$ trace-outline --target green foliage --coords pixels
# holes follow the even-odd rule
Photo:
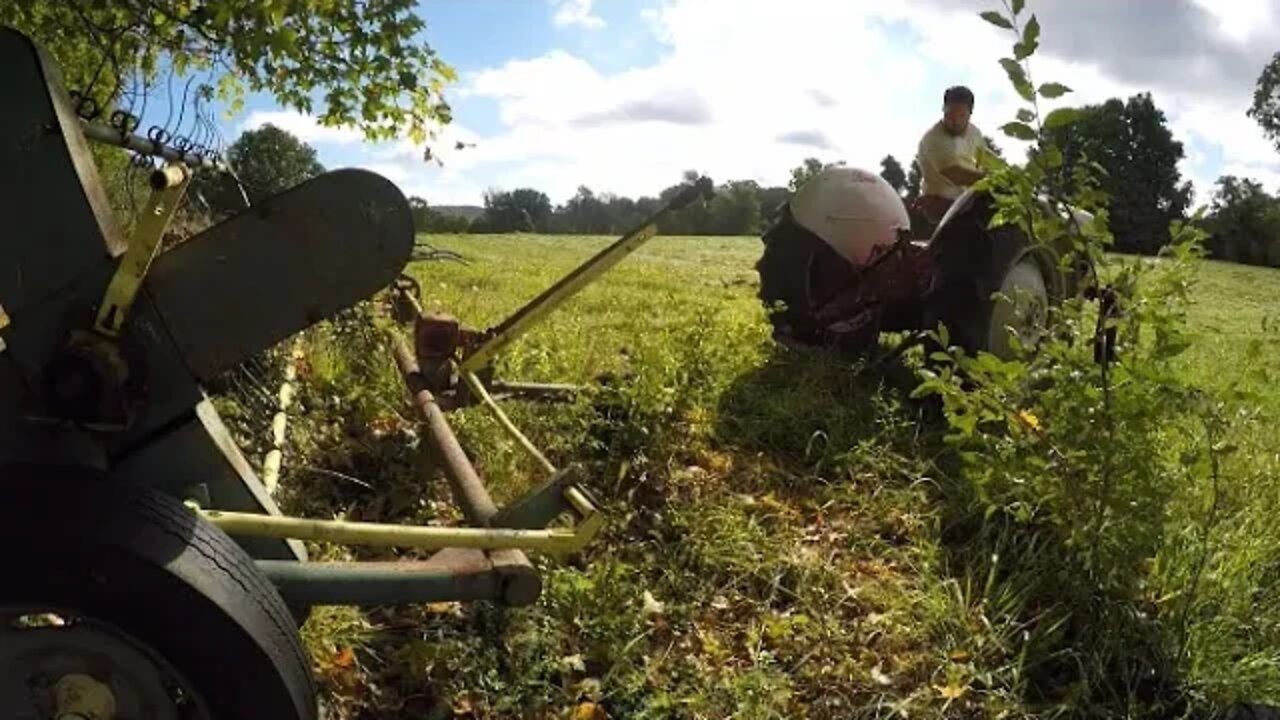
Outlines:
[[[791,170],[791,179],[789,183],[789,188],[794,191],[825,168],[839,165],[843,165],[843,162],[831,163],[825,163],[818,159],[810,157],[805,159],[801,165]]]
[[[897,191],[901,194],[906,190],[908,179],[906,173],[898,160],[891,155],[887,155],[881,162],[881,170],[880,175]]]
[[[698,234],[721,235],[754,235],[760,232],[762,223],[760,194],[762,189],[753,180],[731,182],[717,188],[716,194],[709,203],[709,224]]]
[[[473,224],[472,232],[506,233],[513,232],[536,232],[540,229],[546,230],[552,213],[552,205],[548,197],[542,192],[528,188],[522,188],[512,191],[490,190],[484,194],[484,215]]]
[[[905,198],[908,203],[914,202],[919,196],[922,176],[922,172],[917,159],[913,159],[906,181],[906,188]],[[988,146],[993,148],[993,152],[997,152],[991,144]]]
[[[26,0],[0,0],[0,16],[45,44],[66,69],[68,87],[87,90],[103,109],[119,99],[122,84],[136,71],[153,79],[160,67],[170,66],[181,75],[199,75],[202,80],[194,92],[205,97],[219,96],[238,109],[246,90],[271,94],[280,104],[317,116],[324,125],[359,127],[370,140],[406,136],[420,143],[433,136],[437,125],[451,121],[451,110],[440,93],[456,74],[421,37],[426,25],[411,0],[378,0],[356,4],[327,0],[270,0],[264,3],[241,0],[129,0],[107,3],[30,2]]]
[[[1257,78],[1252,103],[1246,114],[1255,120],[1270,140],[1280,149],[1280,52],[1277,52],[1266,64]]]
[[[939,398],[961,481],[949,492],[961,501],[953,510],[957,569],[968,587],[985,577],[981,597],[998,599],[1002,670],[990,679],[1033,707],[1076,715],[1158,716],[1240,699],[1239,691],[1212,662],[1228,662],[1250,678],[1253,690],[1275,694],[1277,674],[1252,670],[1262,661],[1253,639],[1225,637],[1223,619],[1211,617],[1209,607],[1223,609],[1225,598],[1204,581],[1209,566],[1220,563],[1231,491],[1226,478],[1238,448],[1227,439],[1259,414],[1260,396],[1246,392],[1223,394],[1187,380],[1184,357],[1194,346],[1195,331],[1187,324],[1205,235],[1192,223],[1172,222],[1160,261],[1120,260],[1103,254],[1112,241],[1108,179],[1103,170],[1056,144],[1061,133],[1047,131],[1038,100],[1070,92],[1058,83],[1043,83],[1038,97],[1020,91],[1031,84],[1026,22],[1008,6],[1001,18],[1015,37],[1018,59],[1002,61],[1013,85],[1028,102],[1005,133],[1037,139],[1027,166],[993,165],[978,187],[995,195],[997,223],[1015,223],[1038,243],[1055,242],[1077,228],[1076,256],[1088,260],[1097,304],[1075,296],[1050,311],[1050,332],[1005,361],[988,354],[933,353],[915,396]],[[1238,567],[1215,576],[1245,594],[1262,590],[1256,578]],[[1127,108],[1155,120],[1150,102],[1138,99]],[[1082,226],[1069,207],[1093,210],[1095,216]],[[1235,623],[1248,612],[1243,607],[1227,614]],[[1095,137],[1071,124],[1071,137]],[[1115,359],[1098,354],[1113,345]],[[1106,118],[1123,125],[1123,112]]]
[[[510,717],[569,716],[580,702],[595,702],[613,717],[668,718],[727,717],[745,707],[758,717],[873,718],[904,710],[908,717],[1029,717],[1124,714],[1073,682],[1063,664],[1121,668],[1155,637],[1175,657],[1180,642],[1163,642],[1151,608],[1187,609],[1187,685],[1213,699],[1280,699],[1275,659],[1280,612],[1265,589],[1274,579],[1280,539],[1269,521],[1280,508],[1272,464],[1277,426],[1241,416],[1217,432],[1240,448],[1222,463],[1218,517],[1207,535],[1204,521],[1214,493],[1204,459],[1174,470],[1163,552],[1149,565],[1143,603],[1100,603],[1065,619],[1052,591],[1084,584],[1085,570],[1053,532],[1031,530],[998,512],[985,523],[972,484],[928,406],[907,397],[915,379],[909,366],[867,372],[829,353],[773,347],[750,269],[759,252],[758,239],[659,237],[644,247],[500,357],[498,377],[588,384],[594,389],[574,404],[502,401],[505,411],[557,465],[584,462],[590,487],[607,509],[606,534],[578,559],[535,559],[543,573],[543,597],[531,608],[506,610],[481,603],[319,613],[305,629],[334,718]],[[421,478],[410,411],[384,346],[363,329],[379,315],[364,309],[308,333],[297,415],[291,418],[281,501],[286,511],[310,516],[459,524],[444,481]],[[461,252],[471,263],[413,263],[407,270],[422,283],[426,308],[451,312],[473,327],[489,327],[608,242],[602,238],[522,236],[432,236],[431,244]],[[1268,392],[1270,380],[1242,367],[1280,354],[1280,329],[1258,333],[1280,287],[1277,271],[1211,263],[1190,291],[1192,344],[1173,361],[1186,380]],[[452,412],[449,419],[500,504],[528,490],[543,477],[481,407]],[[396,559],[393,549],[312,548],[318,559]],[[1172,430],[1155,443],[1178,455]],[[662,607],[662,614],[646,614],[646,590]],[[1197,419],[1186,424],[1198,440],[1205,426]],[[320,470],[367,481],[369,489]],[[269,437],[270,410],[258,422]],[[1043,411],[1042,428],[1060,421]],[[1107,558],[1128,554],[1107,545]]]
[[[1184,219],[1190,201],[1191,185],[1182,179],[1177,165],[1185,155],[1182,144],[1174,139],[1163,112],[1155,106],[1150,94],[1144,92],[1125,101],[1112,99],[1100,105],[1056,110],[1046,118],[1041,131],[1049,142],[1061,150],[1063,161],[1060,172],[1067,186],[1076,167],[1083,163],[1097,163],[1102,172],[1097,180],[1109,197],[1111,224],[1117,250],[1152,255],[1170,242],[1169,226],[1171,222]],[[1041,85],[1041,97],[1057,97],[1066,87],[1051,83]]]
[[[1225,176],[1218,179],[1209,214],[1204,224],[1211,237],[1206,246],[1213,257],[1235,262],[1280,267],[1280,201],[1266,192],[1258,182],[1233,176]]]
[[[508,192],[495,191],[489,194],[485,214],[474,221],[467,230],[474,233],[500,233],[530,230],[547,233],[616,235],[633,229],[653,214],[683,188],[683,184],[669,187],[656,197],[647,196],[636,199],[610,194],[597,194],[588,187],[580,186],[574,196],[552,210],[545,195],[529,188]],[[785,188],[762,188],[752,180],[726,182],[718,186],[712,199],[666,215],[659,222],[659,231],[665,234],[682,235],[754,235],[760,232],[765,218],[772,215],[790,194]],[[431,227],[440,232],[457,232],[462,230],[436,223]],[[685,183],[698,181],[698,173],[691,171],[685,174]]]
[[[1005,158],[1002,150],[993,138],[984,134],[983,139],[987,149],[995,158],[1003,160]],[[1026,121],[1019,113],[1019,120]]]
[[[202,170],[195,175],[190,192],[204,199],[215,217],[231,214],[244,208],[244,201],[236,184],[236,178],[241,183],[250,202],[255,203],[286,190],[325,172],[323,165],[318,161],[316,150],[287,131],[268,123],[259,128],[245,131],[231,144],[226,154],[227,160],[236,173],[235,179],[221,171]]]
[[[415,230],[420,233],[426,232],[433,233],[463,233],[469,230],[470,223],[466,218],[459,215],[443,213],[430,207],[424,199],[413,195],[408,200],[413,216]]]

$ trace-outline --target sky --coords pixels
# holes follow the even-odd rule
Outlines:
[[[355,131],[320,127],[313,119],[254,95],[241,113],[221,120],[227,137],[271,121],[315,146],[326,167],[363,167],[379,173],[432,205],[481,204],[486,189],[539,188],[559,204],[584,184],[596,191],[634,196],[658,193],[693,168],[719,181],[749,179],[768,185],[785,184],[791,169],[808,156],[876,170],[887,153],[909,165],[919,138],[940,115],[942,91],[949,85],[967,84],[976,94],[973,122],[1011,154],[1020,154],[1020,144],[998,132],[1020,106],[997,60],[1010,52],[1011,36],[976,17],[1000,0],[422,0],[417,11],[427,20],[426,38],[459,73],[445,94],[455,115],[432,148],[443,166],[422,161],[422,149],[406,140],[369,144]],[[1186,151],[1180,170],[1196,186],[1196,203],[1207,202],[1217,176],[1231,174],[1255,178],[1272,191],[1280,190],[1280,155],[1246,114],[1257,75],[1280,45],[1280,0],[1028,0],[1025,14],[1036,13],[1043,28],[1040,49],[1032,60],[1033,80],[1062,82],[1074,90],[1057,104],[1093,103],[1149,90]],[[455,151],[457,140],[475,145]]]

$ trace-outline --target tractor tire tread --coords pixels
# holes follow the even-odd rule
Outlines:
[[[14,500],[0,506],[0,537],[20,538],[35,533],[44,519],[55,513],[61,523],[78,529],[72,537],[57,537],[43,553],[60,551],[106,553],[157,568],[217,608],[201,612],[221,614],[221,622],[232,623],[244,637],[235,641],[241,647],[256,645],[256,656],[275,670],[283,687],[277,698],[292,705],[294,718],[313,720],[317,717],[316,685],[311,660],[302,643],[292,614],[274,586],[256,567],[252,558],[225,532],[200,517],[180,501],[157,490],[137,485],[124,486],[99,479],[100,484],[82,481],[75,486],[16,481]],[[30,566],[32,559],[22,559],[19,566]]]
[[[156,528],[172,536],[179,542],[186,542],[210,564],[220,571],[219,575],[233,581],[241,589],[243,596],[251,598],[273,627],[275,637],[291,649],[296,666],[311,670],[311,661],[299,639],[294,619],[275,587],[256,567],[252,559],[225,532],[206,522],[197,522],[192,526],[193,534],[187,539],[173,529],[186,521],[191,512],[186,506],[179,503],[164,502],[155,494],[137,495],[139,508],[149,511],[156,522]],[[315,683],[309,671],[307,681]],[[272,643],[272,647],[282,647],[277,643]]]

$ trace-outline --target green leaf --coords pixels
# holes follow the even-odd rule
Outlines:
[[[1012,12],[1015,17],[1022,11],[1025,5],[1025,0],[1013,0],[1012,5]]]
[[[1063,155],[1060,149],[1055,145],[1048,145],[1043,151],[1042,156],[1045,166],[1050,169],[1056,169],[1061,167],[1064,161]]]
[[[1040,32],[1040,27],[1034,14],[1024,30],[1021,41],[1014,45],[1014,54],[1016,59],[1020,61],[1025,59],[1035,53],[1038,47],[1038,39]]]
[[[1040,33],[1040,27],[1037,17],[1033,14],[1024,28],[1022,42],[1034,50],[1038,44],[1038,40]]]
[[[1082,117],[1083,113],[1079,108],[1058,108],[1049,113],[1045,119],[1043,124],[1046,129],[1050,130],[1068,125],[1078,120]]]
[[[1030,110],[1026,108],[1017,110],[1017,117],[1019,121],[1029,123],[1035,120],[1035,114]]]
[[[1049,99],[1060,97],[1065,94],[1072,91],[1070,88],[1060,83],[1052,82],[1040,85],[1039,92],[1042,97]]]
[[[1011,58],[1002,58],[1000,61],[1001,66],[1005,69],[1008,76],[1015,89],[1025,100],[1030,101],[1034,99],[1034,88],[1028,80],[1022,67],[1017,61]]]
[[[1001,126],[1001,130],[1007,135],[1022,140],[1031,141],[1036,139],[1036,132],[1028,125],[1022,122],[1011,122]]]
[[[1005,29],[1013,29],[1013,25],[1009,20],[999,13],[995,11],[985,11],[980,14],[981,18],[992,24]]]

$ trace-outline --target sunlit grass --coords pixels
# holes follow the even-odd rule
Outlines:
[[[945,453],[926,408],[907,398],[909,373],[867,374],[826,353],[785,351],[773,345],[756,293],[757,238],[656,238],[502,355],[497,375],[510,379],[588,384],[596,389],[572,404],[505,403],[509,415],[559,465],[582,462],[592,488],[607,506],[609,525],[599,542],[571,565],[542,561],[545,588],[537,606],[508,612],[481,604],[372,613],[369,627],[349,611],[321,615],[307,631],[328,689],[344,717],[558,717],[584,702],[597,703],[614,717],[856,717],[1020,714],[1024,659],[1006,652],[1019,610],[1014,568],[1003,585],[952,573],[945,550]],[[289,495],[309,510],[353,511],[365,519],[455,520],[440,486],[423,487],[405,437],[375,437],[359,424],[404,401],[387,374],[389,358],[319,336],[313,341],[317,371],[303,397],[318,407],[299,422],[298,460],[366,478],[374,491],[296,470],[285,475]],[[493,325],[608,242],[606,238],[522,236],[431,236],[430,243],[461,253],[469,263],[413,263],[427,309],[450,312],[475,329]],[[1250,342],[1260,339],[1274,364],[1280,333],[1263,331],[1263,321],[1280,303],[1280,272],[1205,263],[1191,322],[1203,336],[1186,356],[1187,376],[1219,389],[1252,383],[1280,411],[1280,395],[1248,374],[1242,359]],[[1275,424],[1242,423],[1249,452],[1236,461],[1241,515],[1253,534],[1223,533],[1213,565],[1222,584],[1205,596],[1223,602],[1243,581],[1242,561],[1270,565],[1273,533],[1261,525],[1279,505],[1258,472],[1271,466],[1256,452],[1280,446]],[[480,407],[454,412],[451,421],[499,501],[512,499],[543,479],[540,471]],[[1251,656],[1258,671],[1232,685],[1243,628],[1206,625],[1194,637],[1194,679],[1213,691],[1238,689],[1280,700],[1280,688],[1265,668],[1280,662],[1276,653]],[[1265,586],[1265,567],[1253,574]]]

